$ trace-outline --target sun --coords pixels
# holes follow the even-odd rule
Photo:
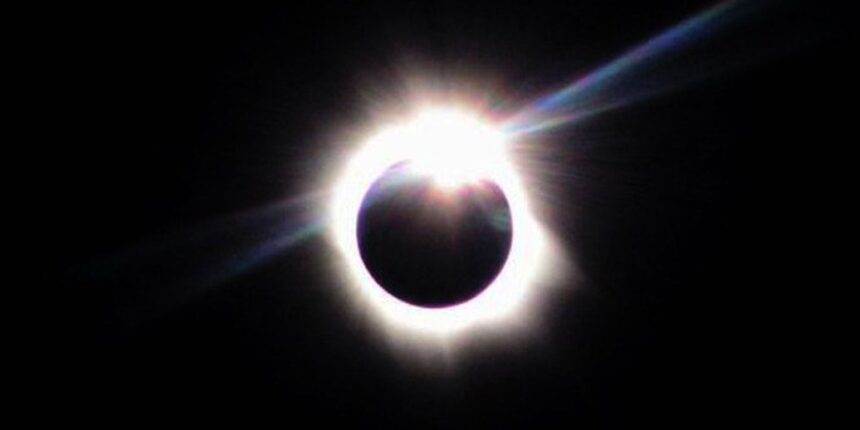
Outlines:
[[[501,130],[478,116],[456,108],[429,108],[404,121],[384,126],[359,147],[346,163],[336,182],[330,206],[331,236],[344,260],[352,296],[362,304],[369,307],[375,317],[392,329],[446,336],[459,334],[476,327],[508,320],[523,311],[525,300],[540,271],[546,251],[544,231],[531,212],[525,189],[511,159],[510,142]],[[410,167],[432,178],[441,188],[454,189],[481,180],[491,180],[497,184],[507,199],[510,207],[512,231],[511,247],[507,261],[493,282],[477,296],[468,301],[444,308],[425,308],[401,301],[377,284],[364,265],[360,255],[356,230],[361,203],[372,184],[389,168],[403,162],[409,162]]]

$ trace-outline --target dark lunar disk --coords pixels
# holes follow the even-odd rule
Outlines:
[[[431,178],[411,172],[408,164],[400,164],[391,168],[374,183],[364,198],[359,215],[357,231],[360,255],[367,269],[376,282],[392,295],[406,302],[423,307],[444,307],[468,301],[486,288],[498,274],[504,265],[510,250],[512,237],[510,208],[502,191],[493,181],[483,181],[454,189],[439,188]]]

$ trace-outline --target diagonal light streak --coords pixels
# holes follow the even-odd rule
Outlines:
[[[510,133],[519,134],[543,130],[568,124],[589,116],[612,109],[663,91],[669,86],[683,85],[694,77],[665,79],[658,84],[638,85],[645,88],[627,88],[631,85],[636,85],[637,73],[665,59],[670,55],[681,51],[712,34],[718,29],[731,21],[739,11],[742,0],[725,0],[681,22],[559,90],[538,99],[506,121],[505,130]],[[707,74],[713,70],[700,70],[700,74]]]

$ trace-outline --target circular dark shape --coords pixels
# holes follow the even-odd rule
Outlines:
[[[476,296],[494,280],[504,265],[511,247],[512,236],[510,208],[503,192],[497,184],[487,180],[454,189],[439,188],[430,177],[419,175],[411,171],[407,162],[392,167],[375,182],[365,196],[358,217],[357,232],[360,255],[369,273],[381,287],[400,300],[422,307],[445,307],[468,301]]]

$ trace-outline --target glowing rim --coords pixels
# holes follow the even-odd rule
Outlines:
[[[397,327],[435,334],[453,334],[474,326],[507,318],[520,309],[537,274],[544,252],[544,235],[539,224],[530,213],[525,192],[509,157],[506,136],[494,127],[460,111],[437,109],[425,111],[412,120],[387,127],[372,137],[348,162],[335,187],[331,210],[334,241],[346,260],[349,275],[354,281],[355,295],[373,308],[384,321]],[[359,254],[356,232],[359,208],[369,188],[389,167],[403,161],[410,161],[423,170],[438,174],[443,184],[454,186],[471,180],[483,178],[495,181],[507,198],[511,212],[512,240],[508,259],[495,280],[477,296],[466,302],[443,308],[424,308],[404,302],[391,295],[370,276]]]

